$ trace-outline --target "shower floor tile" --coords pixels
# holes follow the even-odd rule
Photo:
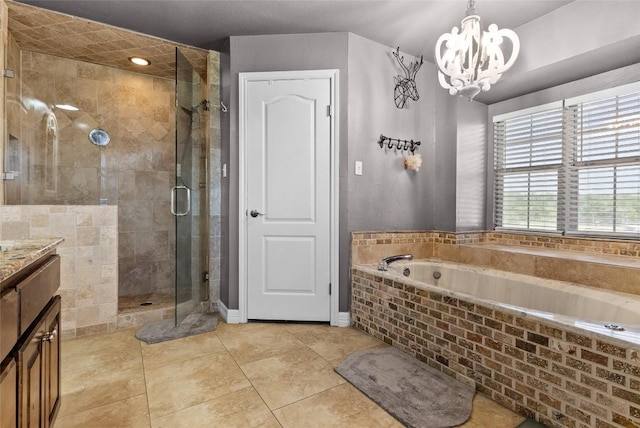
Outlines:
[[[167,293],[147,293],[147,294],[128,296],[118,296],[118,312],[121,314],[125,313],[138,312],[146,310],[153,310],[170,308],[174,308],[174,295]],[[151,305],[144,305],[147,303],[151,303]]]
[[[79,427],[162,428],[226,426],[231,427],[329,427],[333,426],[370,427],[375,426],[402,427],[397,421],[359,391],[333,372],[333,368],[351,353],[363,349],[386,346],[377,340],[354,328],[333,328],[325,325],[256,323],[229,325],[220,320],[218,329],[211,333],[150,345],[137,341],[134,329],[62,340],[62,409],[55,428]],[[476,393],[471,419],[461,427],[470,428],[493,427],[508,428],[515,427],[526,419]],[[131,309],[141,298],[137,296],[130,304]]]

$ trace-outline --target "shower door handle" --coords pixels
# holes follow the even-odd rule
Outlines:
[[[188,187],[183,185],[182,185],[172,187],[171,191],[170,204],[171,213],[175,216],[186,216],[190,212],[191,198],[191,191]],[[177,212],[175,205],[175,196],[178,190],[186,190],[187,199],[186,204],[186,210],[182,212]]]

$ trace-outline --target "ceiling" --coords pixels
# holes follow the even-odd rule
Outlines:
[[[439,35],[458,25],[466,10],[466,0],[413,1],[325,0],[258,0],[254,1],[234,0],[55,0],[20,0],[24,3],[100,22],[192,46],[219,51],[228,36],[332,32],[351,32],[391,47],[400,46],[402,51],[433,61],[433,49]],[[568,0],[501,0],[479,0],[475,7],[485,23],[495,23],[500,27],[514,28],[572,2]]]
[[[401,51],[417,56],[424,55],[425,60],[434,62],[433,50],[438,37],[459,24],[466,11],[466,0],[401,0],[381,1],[359,0],[126,0],[20,0],[19,4],[9,0],[9,30],[18,40],[17,32],[22,31],[18,41],[20,48],[120,67],[132,67],[121,57],[142,48],[157,55],[151,62],[163,70],[144,71],[149,73],[169,77],[172,72],[175,45],[199,47],[190,51],[195,61],[206,61],[206,49],[221,50],[228,36],[337,32],[351,32],[390,47],[400,46]],[[630,45],[589,56],[589,61],[577,62],[573,58],[553,67],[504,79],[489,92],[480,94],[475,100],[489,104],[626,65],[640,59],[640,53],[632,54],[639,41],[634,40]],[[572,2],[585,0],[476,0],[476,10],[485,24],[496,23],[498,27],[515,29]],[[18,18],[18,9],[37,11],[27,20]],[[70,16],[51,14],[50,9]],[[124,32],[118,28],[130,30],[136,33]],[[110,25],[106,29],[97,22]],[[31,25],[40,26],[35,31]]]
[[[179,45],[183,54],[202,77],[206,76],[207,62],[207,51],[179,44],[155,37],[152,37],[89,21],[14,2],[8,2],[9,32],[21,49],[36,52],[109,66],[171,79],[175,78],[175,48]],[[141,56],[150,60],[151,64],[144,68],[135,65],[127,59],[133,56]]]

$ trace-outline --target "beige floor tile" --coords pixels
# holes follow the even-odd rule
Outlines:
[[[364,412],[347,418],[341,422],[341,426],[345,426],[355,428],[404,428],[405,426],[380,407],[377,407],[369,412]],[[496,426],[491,428],[497,428]]]
[[[225,352],[221,352],[149,369],[145,369],[145,373],[150,414],[152,419],[190,407],[250,386],[249,382],[233,359]]]
[[[249,363],[240,366],[265,402],[272,410],[310,396],[345,382],[343,378],[334,372],[333,367],[321,357],[305,346],[294,351]]]
[[[55,423],[55,428],[112,428],[116,427],[121,428],[145,428],[150,426],[146,394],[143,394],[138,396],[119,401],[78,413],[66,416],[58,417]]]
[[[377,406],[374,402],[348,383],[345,383],[281,408],[274,411],[275,415],[284,428],[292,428],[305,427],[305,428],[338,426],[347,427],[390,427],[399,428],[403,426],[391,416]]]
[[[338,426],[359,427],[402,427],[400,423],[333,371],[333,367],[354,351],[386,345],[356,329],[331,327],[327,325],[252,323],[231,326],[221,321],[216,332],[148,346],[135,339],[135,329],[65,340],[62,346],[62,406],[55,427],[127,428],[200,427],[222,426],[229,427],[319,427]],[[525,419],[477,393],[471,418],[463,428],[513,428]]]
[[[357,351],[370,348],[387,347],[385,343],[361,331],[351,327],[347,328],[332,327],[327,325],[319,325],[299,324],[288,327],[288,331],[333,365],[337,366],[348,356]]]
[[[64,372],[70,370],[74,370],[86,367],[103,365],[110,362],[125,361],[140,355],[140,342],[135,337],[135,329],[127,329],[105,334],[100,334],[64,340],[62,341],[61,350],[61,370]]]
[[[306,347],[303,343],[298,340],[295,336],[288,332],[283,324],[258,324],[254,327],[242,329],[226,329],[216,333],[233,358],[241,365]]]
[[[214,332],[208,333],[200,334],[184,338],[149,345],[145,343],[141,344],[142,355],[145,369],[153,368],[209,354],[226,351],[225,348]]]
[[[236,324],[229,324],[220,318],[215,332],[220,336],[231,334],[236,334],[240,332],[244,332],[260,328],[277,326],[279,324],[260,322],[252,322]]]
[[[204,427],[247,428],[279,428],[280,425],[253,387],[249,387],[167,415],[152,420],[152,428],[193,428]]]
[[[473,402],[473,409],[470,419],[460,427],[469,428],[505,427],[515,427],[525,420],[524,416],[519,415],[478,393],[476,393]]]
[[[111,361],[103,365],[85,367],[75,370],[68,370],[62,373],[61,384],[61,403],[60,416],[68,415],[80,412],[140,395],[145,393],[145,383],[141,356],[124,361]]]

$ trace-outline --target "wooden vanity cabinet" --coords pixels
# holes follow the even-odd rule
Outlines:
[[[18,425],[22,427],[34,427],[47,428],[52,425],[60,406],[60,335],[58,334],[60,326],[60,296],[55,296],[48,305],[44,314],[40,317],[40,321],[26,338],[18,351],[19,381],[19,402]]]
[[[2,336],[0,347],[2,354],[0,363],[0,428],[48,428],[52,427],[60,406],[60,326],[61,300],[60,296],[54,296],[60,284],[60,256],[53,254],[47,254],[2,283],[0,306],[0,329]]]

